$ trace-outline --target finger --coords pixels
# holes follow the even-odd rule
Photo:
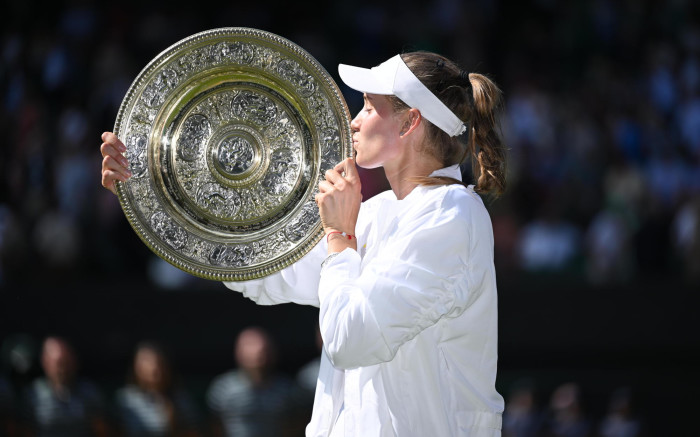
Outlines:
[[[338,172],[337,167],[333,169],[328,169],[325,173],[325,179],[330,182],[334,184],[337,183],[343,179],[342,175]]]
[[[114,194],[117,195],[116,188],[115,184],[112,181],[112,183],[108,185],[107,186],[103,180],[102,186],[107,189]]]
[[[129,179],[129,177],[117,171],[108,169],[103,172],[103,186],[106,182],[108,184],[113,183],[118,180],[118,181],[125,182]]]
[[[334,169],[337,172],[342,172],[345,178],[349,180],[351,179],[355,179],[359,178],[359,174],[356,167],[354,160],[351,158],[347,158],[338,164],[337,164]]]
[[[333,170],[339,173],[344,173],[345,171],[346,163],[345,161],[347,160],[343,160],[336,165]],[[328,174],[328,171],[327,172]]]
[[[115,194],[116,194],[116,190],[115,181],[119,180],[122,182],[126,182],[126,178],[122,175],[116,172],[109,170],[102,173],[102,185],[109,190]]]
[[[344,190],[347,185],[348,181],[341,175],[337,171],[333,170],[327,170],[326,175],[326,181],[334,188],[338,190]]]
[[[104,132],[101,137],[104,142],[110,144],[115,147],[115,149],[122,153],[126,151],[126,148],[122,141],[112,132]]]
[[[332,184],[327,181],[321,181],[319,184],[319,189],[320,193],[327,193],[333,190],[334,188],[333,184]]]
[[[109,156],[111,157],[125,167],[128,167],[129,163],[127,159],[120,153],[114,148],[114,146],[108,143],[103,143],[101,146],[101,152],[103,157]]]
[[[103,173],[108,170],[118,173],[122,175],[127,178],[133,175],[128,168],[124,166],[119,162],[112,157],[108,155],[103,160],[102,167]]]

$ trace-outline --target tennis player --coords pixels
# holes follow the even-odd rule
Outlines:
[[[351,123],[355,159],[346,159],[327,172],[316,197],[326,237],[300,261],[277,273],[258,280],[225,284],[262,305],[292,302],[320,307],[320,329],[324,346],[311,422],[306,429],[307,436],[410,437],[445,436],[500,437],[503,400],[495,389],[497,362],[497,294],[491,220],[478,193],[500,195],[505,189],[505,149],[500,138],[496,113],[502,96],[496,85],[484,75],[462,71],[454,62],[431,52],[414,52],[395,56],[371,70],[340,64],[339,75],[349,87],[363,93],[364,107]],[[122,143],[110,132],[102,136],[102,184],[114,192],[114,181],[130,177]],[[383,167],[392,189],[363,202],[357,165],[366,168]],[[459,164],[470,158],[476,179],[473,185],[463,183]]]

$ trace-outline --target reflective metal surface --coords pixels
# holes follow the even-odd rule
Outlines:
[[[117,183],[118,197],[129,222],[147,246],[159,256],[182,270],[206,279],[235,281],[259,278],[284,268],[306,254],[320,239],[323,231],[314,197],[325,172],[351,153],[350,116],[339,89],[321,65],[300,47],[274,34],[247,28],[222,28],[199,33],[176,43],[152,60],[134,81],[123,101],[117,117],[115,132],[128,148],[126,154],[133,176],[125,183]]]

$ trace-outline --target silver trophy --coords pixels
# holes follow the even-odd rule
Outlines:
[[[137,234],[154,253],[180,269],[206,279],[232,281],[255,279],[276,272],[301,258],[320,240],[323,232],[314,197],[326,171],[352,153],[350,119],[347,106],[335,82],[319,63],[301,47],[272,33],[246,28],[221,28],[195,34],[169,47],[150,62],[131,85],[120,107],[114,130],[126,146],[132,177],[125,183],[117,183],[117,193],[126,217]]]

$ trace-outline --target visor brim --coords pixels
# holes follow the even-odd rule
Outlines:
[[[345,84],[351,88],[364,93],[384,95],[389,95],[393,93],[390,87],[387,87],[386,83],[380,80],[372,70],[364,68],[352,66],[344,64],[339,64],[338,70],[340,77]]]

